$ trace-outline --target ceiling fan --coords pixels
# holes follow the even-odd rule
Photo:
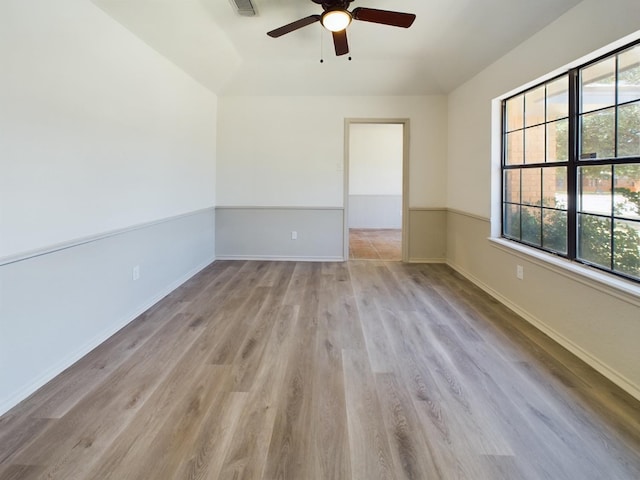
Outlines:
[[[406,28],[411,27],[417,15],[406,13],[368,8],[356,8],[349,13],[348,9],[349,5],[354,0],[311,0],[315,3],[322,5],[324,12],[319,15],[311,15],[266,33],[271,37],[276,38],[301,28],[319,21],[328,30],[332,32],[336,56],[344,55],[349,52],[346,29],[352,20],[356,20]]]

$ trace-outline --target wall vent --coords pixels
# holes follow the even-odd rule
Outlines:
[[[238,14],[242,16],[255,16],[256,12],[255,8],[251,0],[232,0],[232,4],[235,5]]]

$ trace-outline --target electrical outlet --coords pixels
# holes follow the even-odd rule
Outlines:
[[[293,240],[297,240],[298,236],[297,235],[297,231],[292,231],[291,234],[291,239]]]
[[[141,266],[137,265],[133,267],[132,272],[132,279],[135,281],[139,280],[140,276],[140,267]]]
[[[523,280],[524,276],[524,270],[522,265],[517,265],[516,270],[516,275],[518,279]]]

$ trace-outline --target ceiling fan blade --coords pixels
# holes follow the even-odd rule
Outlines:
[[[347,38],[346,29],[341,31],[336,32],[332,32],[336,56],[340,56],[349,53],[349,48]]]
[[[399,27],[407,28],[411,26],[416,18],[415,14],[406,13],[359,7],[353,10],[352,14],[353,18],[357,20],[382,24]]]
[[[281,27],[273,30],[267,33],[267,35],[273,38],[276,38],[301,28],[316,22],[320,20],[321,16],[319,15],[311,15]]]

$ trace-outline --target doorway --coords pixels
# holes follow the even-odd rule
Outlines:
[[[345,258],[360,259],[406,261],[407,216],[406,211],[408,183],[408,119],[347,119],[345,125]]]

